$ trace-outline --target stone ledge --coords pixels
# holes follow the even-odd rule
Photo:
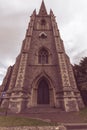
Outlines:
[[[68,130],[63,126],[48,126],[38,127],[40,126],[36,127],[32,127],[24,126],[23,127],[21,126],[19,127],[0,127],[0,130]]]

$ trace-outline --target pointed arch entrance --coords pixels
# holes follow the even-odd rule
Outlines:
[[[45,78],[42,78],[39,82],[38,86],[37,95],[37,104],[49,104],[50,103],[49,98],[49,85]]]
[[[28,103],[29,108],[30,106],[34,107],[35,105],[35,107],[40,105],[44,106],[42,105],[46,104],[50,106],[53,106],[54,108],[56,99],[55,96],[55,91],[54,84],[50,78],[49,76],[48,78],[48,75],[44,73],[41,73],[40,75],[35,78],[35,80],[33,80],[32,85],[32,89],[31,93],[30,102],[28,102],[29,104]]]

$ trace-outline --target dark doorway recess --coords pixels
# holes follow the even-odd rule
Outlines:
[[[37,104],[49,104],[49,86],[45,78],[44,78],[40,80],[38,87],[37,100]]]

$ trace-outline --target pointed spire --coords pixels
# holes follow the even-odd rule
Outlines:
[[[47,11],[44,3],[44,0],[42,0],[41,6],[39,11],[39,15],[47,15]]]

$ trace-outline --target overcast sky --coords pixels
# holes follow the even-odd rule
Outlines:
[[[38,13],[41,3],[42,0],[0,0],[0,83],[1,83],[4,76],[9,65],[13,65],[15,62],[15,60],[20,51],[23,39],[24,39],[26,30],[30,19],[30,16],[35,7]],[[48,13],[51,7],[51,9],[52,9],[56,17],[56,18],[60,32],[62,39],[63,39],[66,51],[69,56],[71,60],[71,63],[79,63],[82,57],[87,56],[87,0],[44,0]]]

